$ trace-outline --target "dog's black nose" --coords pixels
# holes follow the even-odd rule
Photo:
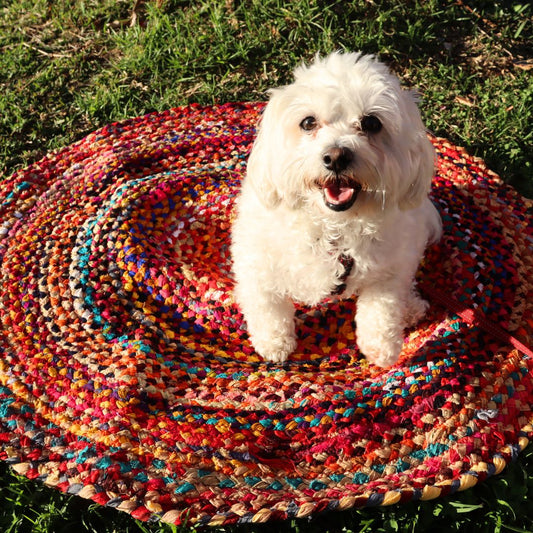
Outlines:
[[[333,147],[328,150],[323,156],[323,161],[326,169],[333,171],[338,174],[347,168],[353,158],[353,154],[348,148],[342,147]]]

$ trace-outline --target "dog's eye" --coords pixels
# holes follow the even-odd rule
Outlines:
[[[317,127],[317,122],[316,118],[312,116],[307,116],[309,117],[304,118],[300,124],[300,128],[305,131],[311,131]]]
[[[382,128],[382,124],[379,118],[373,115],[364,115],[361,120],[361,129],[366,133],[375,133],[379,132]]]

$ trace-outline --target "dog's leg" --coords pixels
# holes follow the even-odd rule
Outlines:
[[[365,287],[360,293],[357,300],[356,323],[357,341],[360,351],[364,354],[368,361],[382,367],[386,367],[395,363],[402,349],[404,329],[406,325],[406,314],[409,306],[410,292],[405,286],[394,281],[390,281]]]
[[[406,327],[415,326],[425,315],[429,307],[429,303],[425,300],[421,298],[416,288],[413,283],[410,293],[408,295],[405,318]]]
[[[267,361],[279,363],[283,363],[294,350],[296,346],[296,341],[294,319],[294,306],[291,301],[268,292],[248,290],[241,286],[238,292],[241,296],[238,300],[243,311],[251,341],[257,353]]]

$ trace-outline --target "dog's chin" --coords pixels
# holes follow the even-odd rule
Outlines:
[[[318,184],[322,191],[323,200],[325,205],[330,209],[337,212],[341,212],[350,209],[355,202],[359,193],[362,189],[361,184],[351,179],[337,178],[338,179],[330,180]]]

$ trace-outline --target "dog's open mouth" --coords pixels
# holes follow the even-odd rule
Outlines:
[[[362,188],[360,184],[352,180],[340,178],[320,184],[322,191],[325,204],[327,207],[335,211],[344,211],[350,208],[356,200],[358,195]]]

